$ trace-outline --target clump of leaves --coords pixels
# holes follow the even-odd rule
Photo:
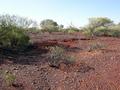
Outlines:
[[[93,42],[95,43],[90,43],[89,47],[87,49],[89,52],[92,51],[101,49],[105,47],[105,45],[99,42]]]
[[[73,56],[69,56],[65,54],[65,50],[62,48],[57,46],[55,47],[51,47],[50,50],[50,63],[49,61],[50,66],[54,67],[59,68],[60,64],[62,63],[66,64],[70,64],[75,62],[75,57]]]

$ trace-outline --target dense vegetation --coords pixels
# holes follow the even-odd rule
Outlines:
[[[82,29],[84,34],[86,34],[86,35],[91,37],[98,36],[107,36],[116,37],[120,37],[120,25],[119,24],[115,24],[111,19],[104,17],[100,17],[98,18],[90,18],[89,20],[89,24],[83,28]]]
[[[3,49],[12,50],[14,51],[23,50],[28,46],[30,42],[29,42],[30,40],[28,36],[28,35],[25,34],[25,30],[32,22],[27,20],[27,19],[21,17],[15,16],[5,15],[1,15],[0,18],[0,48]]]

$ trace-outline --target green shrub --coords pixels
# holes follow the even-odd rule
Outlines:
[[[44,32],[51,32],[49,33],[54,32],[55,32],[59,31],[59,27],[57,23],[57,22],[54,21],[50,19],[46,19],[42,21],[41,21],[40,25],[41,27],[41,31]]]
[[[90,52],[96,50],[97,50],[101,49],[105,47],[105,45],[99,42],[93,42],[95,43],[90,43],[89,47],[86,49]]]
[[[107,27],[109,28],[105,27],[98,27],[100,28],[96,28],[94,32],[94,35],[97,36],[105,36],[116,37],[120,37],[120,30],[112,28]]]
[[[39,35],[43,34],[41,30],[42,29],[40,29],[33,27],[34,28],[29,28],[26,30],[25,30],[28,35],[35,34],[41,34]]]
[[[64,30],[66,33],[70,33],[71,34],[77,32],[79,32],[79,29],[73,26],[70,26]]]
[[[29,44],[29,40],[30,40],[28,36],[26,35],[24,31],[32,24],[32,21],[30,20],[28,20],[25,18],[20,17],[16,16],[12,15],[14,16],[6,15],[0,15],[0,48],[4,49],[15,50],[24,50]]]
[[[73,33],[78,32],[78,31],[71,29],[67,31],[69,32],[67,33]]]
[[[110,31],[109,35],[113,37],[120,37],[120,30],[110,30]]]
[[[0,75],[5,82],[6,85],[8,86],[12,86],[16,80],[16,76],[11,72],[7,70],[0,70]]]
[[[45,28],[40,30],[43,32],[50,32],[48,33],[55,32],[59,32],[58,27],[52,26],[48,26]]]
[[[114,25],[109,27],[110,31],[111,31],[110,35],[114,37],[120,37],[120,25],[118,24],[119,25]]]
[[[66,55],[64,59],[65,59],[65,62],[63,63],[67,64],[71,64],[75,62],[76,58],[74,56]]]
[[[11,25],[7,25],[4,23],[3,22],[0,26],[0,48],[7,48],[13,50],[24,50],[29,44],[29,37],[25,34],[23,29],[21,28],[19,28],[15,26]]]
[[[110,30],[106,27],[99,27],[95,29],[94,34],[96,36],[109,36]]]
[[[52,59],[56,60],[57,59],[62,59],[60,58],[64,55],[64,51],[65,52],[63,48],[57,46],[55,47],[51,47],[50,50],[51,55],[50,55]]]
[[[94,36],[94,30],[92,29],[86,28],[86,30],[85,28],[83,32],[82,32],[85,36],[89,38],[93,38]]]
[[[10,72],[6,71],[5,73],[4,71],[4,79],[5,81],[8,86],[13,86],[11,85],[15,82],[16,78],[15,75]]]
[[[109,32],[108,27],[112,25],[113,25],[113,21],[110,19],[106,17],[93,17],[95,18],[90,18],[89,20],[89,24],[87,25],[83,28],[84,30],[84,32],[83,32],[86,36],[90,37],[99,36],[108,36],[109,34]]]
[[[97,27],[97,28],[93,30],[88,28],[84,29],[83,34],[87,36],[88,37],[100,36],[104,36],[115,37],[120,37],[120,29],[116,28],[118,29],[115,28],[107,27],[100,26],[102,27]]]
[[[60,65],[61,64],[59,63],[70,64],[75,62],[75,57],[66,55],[65,52],[66,51],[62,48],[57,46],[55,47],[50,48],[50,64],[49,62],[50,66],[53,66],[58,68]]]

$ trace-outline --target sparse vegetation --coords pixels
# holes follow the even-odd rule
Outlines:
[[[95,50],[99,50],[106,47],[105,46],[105,45],[99,42],[92,42],[94,43],[90,43],[89,47],[86,49],[90,52]]]
[[[118,29],[117,29],[110,27],[99,27],[95,29],[94,34],[96,36],[103,36],[116,37],[120,37],[120,30]]]
[[[13,86],[11,85],[15,82],[16,78],[16,77],[13,73],[6,70],[7,71],[2,71],[2,73],[1,73],[5,81],[7,86]]]
[[[72,25],[69,26],[69,27],[64,30],[64,32],[71,34],[77,32],[79,32],[79,29],[76,27]]]
[[[90,78],[88,76],[93,80],[95,79],[95,83],[96,81],[96,72],[101,74],[102,73],[106,74],[106,71],[114,71],[115,68],[117,72],[117,68],[113,66],[120,66],[116,64],[118,63],[110,63],[115,61],[119,63],[119,50],[120,52],[119,45],[119,38],[113,38],[116,37],[120,37],[120,24],[114,24],[111,19],[105,18],[92,18],[89,20],[89,24],[86,26],[80,31],[80,29],[74,26],[70,26],[67,28],[62,25],[58,25],[55,21],[48,19],[44,20],[40,23],[41,28],[35,27],[30,27],[32,22],[26,21],[25,17],[24,19],[23,19],[19,17],[19,18],[7,15],[4,15],[0,17],[0,61],[0,90],[7,90],[5,89],[1,89],[1,86],[7,88],[5,87],[13,88],[22,90],[26,88],[27,89],[31,88],[34,90],[33,88],[43,90],[44,86],[46,90],[51,90],[51,88],[52,84],[56,83],[57,80],[63,80],[62,82],[60,81],[60,85],[68,85],[72,85],[71,81],[76,83],[76,77],[77,75],[77,79],[81,80],[83,75],[86,73],[84,77],[90,88],[92,86],[89,83],[86,78]],[[1,71],[2,70],[8,70],[8,67],[10,71],[4,71],[6,72]],[[105,48],[109,43],[110,47]],[[26,80],[21,80],[22,78],[20,77],[22,77]],[[108,73],[104,76],[106,77],[109,73]],[[91,73],[89,72],[92,72],[95,71],[95,73]],[[69,84],[62,84],[64,83],[68,82],[67,83]],[[94,74],[94,77],[90,77]],[[88,37],[90,38],[86,38],[85,35]],[[81,63],[82,61],[86,63]],[[108,65],[104,67],[107,63]],[[101,77],[101,81],[103,76]],[[116,75],[115,73],[113,76]],[[83,82],[82,80],[80,83]],[[27,87],[30,86],[31,84],[31,87]],[[83,31],[84,35],[82,33]],[[3,86],[1,84],[2,82]],[[48,87],[45,86],[48,85]],[[61,86],[60,89],[62,89]],[[98,38],[93,38],[96,37]],[[115,44],[110,44],[113,43]],[[23,52],[26,51],[28,52]],[[75,60],[78,59],[77,61]]]
[[[50,66],[51,66],[59,68],[60,63],[68,64],[76,62],[75,61],[75,57],[66,55],[65,52],[66,51],[62,48],[57,46],[55,47],[51,47],[50,50]]]
[[[8,86],[12,86],[12,85],[14,82],[16,78],[13,74],[9,73],[8,72],[5,76],[5,80]]]

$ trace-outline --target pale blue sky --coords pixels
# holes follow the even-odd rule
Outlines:
[[[120,0],[0,0],[0,14],[6,13],[10,14],[14,14],[31,18],[37,20],[39,22],[44,19],[52,19],[58,22],[58,24],[70,25],[71,21],[75,26],[81,26],[87,24],[88,20],[88,18],[93,17],[99,17],[101,16],[108,17],[115,21],[115,22],[119,22],[120,20]]]

